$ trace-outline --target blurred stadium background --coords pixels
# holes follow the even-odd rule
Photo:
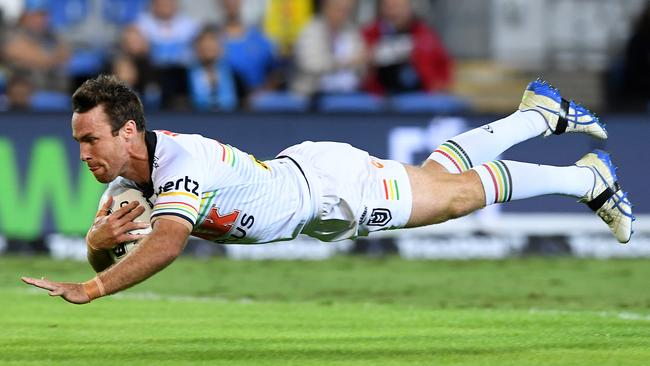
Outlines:
[[[604,143],[577,136],[528,142],[507,152],[505,158],[554,164],[569,164],[594,147],[610,150],[639,215],[631,246],[618,246],[597,217],[567,198],[538,199],[485,210],[468,218],[425,229],[391,233],[339,244],[323,244],[304,238],[295,242],[262,246],[220,246],[193,239],[186,251],[197,256],[226,256],[234,258],[328,258],[338,254],[361,253],[374,256],[397,254],[409,258],[497,258],[527,254],[594,256],[650,256],[649,197],[646,192],[646,172],[638,164],[648,160],[648,100],[642,87],[650,78],[650,67],[642,68],[634,55],[648,51],[637,41],[645,36],[646,2],[638,0],[615,1],[563,0],[528,1],[520,0],[411,0],[413,11],[440,40],[443,56],[432,56],[442,81],[433,86],[423,79],[410,86],[396,81],[378,91],[367,79],[387,71],[366,37],[373,21],[383,15],[379,1],[241,0],[155,0],[29,0],[1,1],[3,62],[0,66],[0,192],[0,253],[47,253],[60,258],[85,258],[82,237],[91,220],[102,187],[78,164],[76,143],[69,137],[69,94],[80,82],[101,72],[114,72],[142,94],[150,128],[203,133],[266,159],[284,147],[305,140],[333,140],[351,143],[379,156],[417,164],[440,142],[462,130],[500,118],[514,110],[528,81],[540,75],[561,89],[564,95],[589,105],[608,125],[611,138]],[[345,40],[336,52],[304,34],[312,21],[324,15],[348,21],[346,31],[364,40],[365,55],[357,66],[345,68]],[[205,63],[196,37],[205,31],[216,36],[206,40],[220,45],[210,59],[219,67],[218,81],[201,88],[196,68]],[[400,54],[400,42],[386,42],[382,52]],[[404,7],[409,1],[386,1]],[[305,77],[313,79],[309,88],[303,86]],[[336,66],[324,65],[323,56]]]

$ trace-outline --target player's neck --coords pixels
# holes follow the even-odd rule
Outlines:
[[[129,163],[124,174],[122,174],[123,177],[133,181],[140,185],[145,185],[149,183],[151,179],[151,173],[149,163],[149,157],[146,145],[143,140],[135,143],[128,147]]]

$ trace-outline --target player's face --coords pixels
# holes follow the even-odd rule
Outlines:
[[[73,138],[80,143],[80,158],[87,166],[98,181],[103,183],[107,183],[112,181],[124,172],[126,166],[129,159],[126,142],[120,131],[114,136],[112,133],[109,118],[104,111],[104,107],[100,105],[84,113],[74,113],[72,117],[72,126]]]

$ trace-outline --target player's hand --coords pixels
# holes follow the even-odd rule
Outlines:
[[[122,207],[109,215],[109,210],[114,199],[110,195],[108,199],[98,212],[94,222],[87,234],[86,239],[87,243],[94,249],[102,249],[107,250],[111,249],[120,243],[138,240],[146,236],[146,234],[131,234],[130,231],[134,230],[147,228],[151,224],[144,222],[134,222],[133,220],[142,214],[145,210],[137,201],[133,201]]]
[[[82,284],[78,283],[67,283],[50,281],[44,278],[40,279],[37,279],[25,277],[21,277],[21,280],[26,283],[42,289],[48,290],[50,296],[60,296],[68,302],[76,304],[84,304],[90,302],[90,300],[84,289]]]

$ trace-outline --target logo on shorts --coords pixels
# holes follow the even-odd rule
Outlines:
[[[383,208],[376,208],[371,211],[369,222],[368,220],[367,226],[385,226],[392,218],[390,210]]]
[[[362,225],[367,215],[368,211],[368,207],[366,206],[365,205],[362,215],[360,217],[359,221],[359,225]]]

